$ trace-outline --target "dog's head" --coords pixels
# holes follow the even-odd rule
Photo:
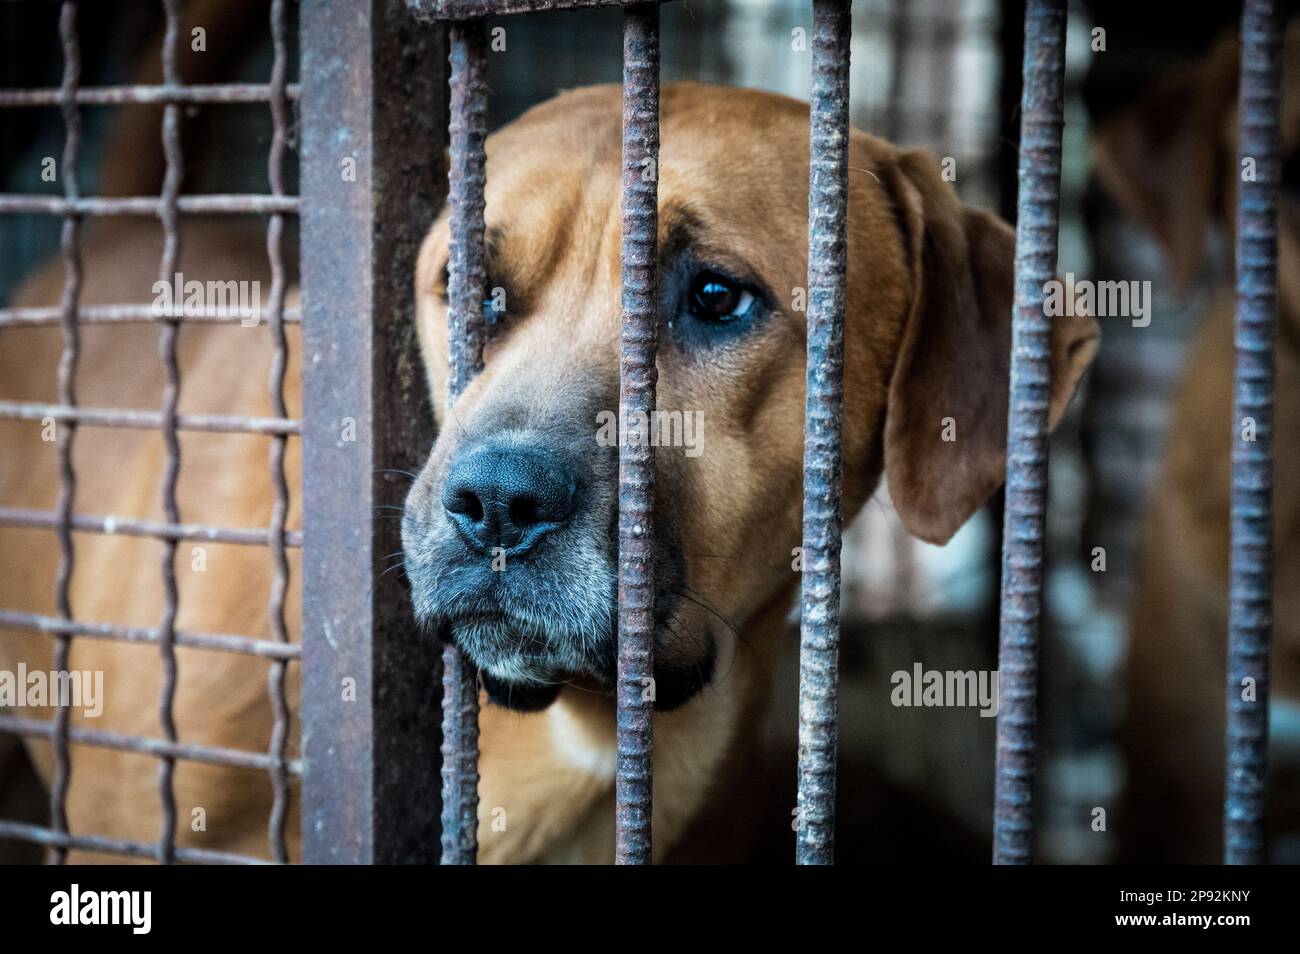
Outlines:
[[[1205,57],[1156,80],[1128,107],[1104,124],[1093,137],[1096,167],[1101,180],[1126,213],[1153,232],[1165,251],[1167,271],[1176,290],[1185,290],[1202,265],[1208,227],[1215,223],[1234,230],[1238,183],[1247,171],[1238,167],[1238,103],[1242,49],[1236,34],[1221,39]],[[1300,335],[1300,20],[1294,20],[1285,31],[1282,68],[1281,171],[1278,207],[1279,288],[1282,317]]]
[[[609,689],[615,668],[620,297],[621,91],[615,86],[573,91],[534,109],[489,139],[486,206],[488,273],[485,313],[492,327],[483,370],[441,418],[439,440],[407,499],[402,532],[416,611],[475,659],[492,699],[521,709],[546,705],[565,681]],[[655,699],[660,709],[679,705],[727,670],[739,631],[760,611],[776,611],[797,580],[794,551],[800,544],[807,246],[808,110],[804,104],[770,94],[695,85],[667,85],[662,92],[659,192],[659,420],[649,422],[656,448],[656,594]],[[1002,482],[1004,465],[1014,235],[1005,223],[961,205],[931,156],[896,149],[855,130],[851,139],[843,449],[846,518],[853,515],[887,472],[895,503],[908,529],[928,541],[945,542]],[[436,408],[446,402],[448,224],[444,213],[424,243],[418,273],[418,321]],[[1090,318],[1067,318],[1054,329],[1052,419],[1058,419],[1095,349],[1096,327]]]

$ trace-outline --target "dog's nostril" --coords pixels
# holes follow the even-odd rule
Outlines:
[[[509,504],[509,517],[511,522],[520,527],[524,527],[545,521],[539,514],[538,501],[533,496],[522,495],[512,498]]]
[[[449,512],[463,516],[474,522],[481,522],[484,517],[484,510],[482,502],[476,494],[469,490],[463,490],[452,494],[445,507]]]

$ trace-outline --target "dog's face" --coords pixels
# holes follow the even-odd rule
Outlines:
[[[490,698],[517,708],[543,707],[567,681],[608,691],[615,676],[620,299],[621,91],[615,86],[570,92],[530,112],[487,142],[487,316],[491,329],[483,370],[441,418],[439,440],[407,499],[403,525],[406,564],[418,616],[460,646],[480,666]],[[808,185],[807,106],[765,93],[672,84],[663,88],[659,188],[659,333],[656,447],[656,706],[671,709],[725,674],[747,621],[792,591],[800,532]],[[849,269],[846,304],[844,450],[845,516],[850,518],[887,469],[899,511],[914,533],[945,541],[1002,479],[1013,238],[1005,224],[960,206],[928,156],[904,153],[855,131],[851,140]],[[436,408],[446,403],[448,224],[444,212],[422,249],[417,285],[419,328]],[[1057,334],[1054,415],[1060,414],[1094,348],[1095,324],[1074,318]],[[940,438],[946,416],[957,419],[958,441]]]

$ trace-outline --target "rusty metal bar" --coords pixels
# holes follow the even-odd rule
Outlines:
[[[272,856],[279,862],[288,862],[286,827],[289,795],[286,756],[289,734],[290,714],[286,692],[287,663],[276,659],[268,674],[268,690],[274,722],[269,748],[273,802],[268,824],[268,834]],[[289,640],[285,616],[285,602],[290,577],[285,540],[285,524],[289,507],[289,488],[285,470],[286,434],[272,437],[268,461],[274,500],[269,530],[271,559],[274,575],[268,609],[269,628],[274,642],[287,646]],[[283,315],[287,286],[283,250],[284,215],[278,212],[269,218],[267,238],[268,255],[272,278],[268,326],[275,350],[267,386],[274,414],[281,419],[289,417],[284,391],[289,357]],[[270,87],[270,106],[274,132],[268,155],[268,181],[273,195],[284,196],[284,163],[288,117],[285,0],[272,0],[270,22],[274,55]]]
[[[485,50],[485,29],[480,21],[450,25],[450,163],[449,167],[450,255],[448,279],[450,366],[447,413],[470,380],[481,370],[484,335],[482,312],[485,278],[484,225],[485,150],[487,100]],[[479,700],[477,668],[458,648],[448,643],[443,650],[442,744],[442,864],[475,864],[477,852],[478,714]]]
[[[140,323],[158,323],[164,320],[177,319],[187,322],[226,324],[239,324],[256,316],[252,309],[204,308],[200,309],[182,308],[178,314],[164,318],[152,304],[117,304],[113,305],[78,305],[77,320],[79,325],[94,325]],[[63,314],[62,306],[30,306],[22,307],[0,308],[0,328],[55,325],[61,322]],[[283,321],[287,324],[299,324],[301,320],[300,308],[286,307],[283,312]]]
[[[397,521],[378,519],[377,505],[400,504],[407,486],[399,471],[418,471],[432,444],[432,419],[415,331],[412,277],[421,242],[445,195],[446,53],[442,30],[417,24],[400,0],[303,0],[300,5],[303,354],[303,509],[308,545],[303,554],[302,819],[304,861],[311,863],[432,862],[438,858],[438,650],[436,641],[416,628],[405,587],[396,572],[383,575],[380,558],[401,549]],[[344,418],[354,422],[356,441],[341,439]],[[355,178],[340,169],[346,159],[354,160]],[[355,702],[344,698],[347,687],[355,688]]]
[[[179,524],[106,516],[102,517],[76,513],[71,515],[70,526],[73,531],[131,536],[150,537],[171,541],[191,540],[242,545],[270,546],[270,536],[267,530],[221,528],[203,524]],[[58,512],[3,506],[0,510],[0,524],[40,529],[57,529],[60,525]],[[293,547],[302,547],[302,533],[290,531],[285,534],[286,545]]]
[[[55,405],[24,402],[0,401],[0,419],[42,421],[46,419],[77,425],[138,429],[161,429],[165,424],[164,415],[158,412],[136,410],[92,408],[67,404]],[[175,415],[175,425],[178,430],[282,436],[301,434],[301,422],[295,419],[275,417],[269,418],[202,414],[198,415]]]
[[[181,104],[223,104],[268,102],[273,94],[270,85],[239,83],[186,86],[135,85],[83,88],[76,90],[72,101],[77,105],[120,105],[176,103]],[[33,107],[62,105],[62,89],[2,89],[0,93],[0,108]],[[298,100],[301,91],[297,83],[285,86],[284,94],[288,100]]]
[[[1065,0],[1030,0],[1026,9],[1013,320],[1008,421],[1006,498],[1002,568],[999,659],[1000,689],[997,734],[993,863],[1028,864],[1032,854],[1037,706],[1038,644],[1042,606],[1043,552],[1047,490],[1047,439],[1050,386],[1050,322],[1044,309],[1045,287],[1055,276],[1057,259],[1066,10]]]
[[[165,520],[172,525],[181,523],[176,492],[180,473],[180,447],[176,420],[181,386],[178,341],[179,323],[165,320],[160,327],[159,349],[164,371],[161,427],[166,455],[166,463],[160,489],[161,504]],[[165,167],[160,216],[165,235],[159,274],[161,282],[171,281],[179,263],[180,243],[177,203],[183,172],[181,151],[179,105],[164,105],[162,127]],[[159,723],[168,744],[178,741],[173,709],[179,673],[174,648],[174,633],[179,598],[175,568],[176,540],[164,537],[160,565],[164,598],[164,608],[158,642],[163,668],[163,680],[159,709]],[[161,864],[173,862],[177,821],[174,781],[175,758],[164,754],[159,765],[158,785],[163,817],[157,857]],[[177,58],[179,43],[179,0],[162,0],[166,22],[162,53],[164,81],[169,85],[179,85]]]
[[[1281,167],[1281,18],[1276,0],[1247,0],[1243,10],[1239,124],[1239,186],[1236,229],[1236,311],[1232,462],[1229,634],[1228,647],[1224,859],[1226,864],[1261,864],[1267,860],[1263,823],[1266,781],[1270,682],[1269,659],[1273,612],[1273,439],[1278,237],[1277,232],[1277,193]]]
[[[0,610],[0,627],[47,633],[53,635],[71,635],[113,641],[142,644],[158,643],[159,629],[121,626],[116,624],[83,622],[10,610]],[[274,642],[242,636],[225,634],[197,633],[177,630],[174,635],[177,646],[247,655],[276,660],[298,660],[301,656],[300,645]]]
[[[80,254],[80,219],[73,214],[64,219],[61,242],[64,270],[61,323],[63,344],[58,371],[58,393],[60,402],[68,407],[76,404],[75,378],[79,359],[80,340],[76,314],[82,283],[82,264]],[[60,104],[65,130],[63,169],[65,197],[74,202],[79,194],[78,162],[80,143],[80,118],[74,97],[80,78],[80,52],[77,31],[78,4],[70,1],[61,6],[59,27],[64,59]],[[75,563],[71,524],[75,504],[76,478],[73,462],[73,446],[77,422],[70,421],[57,430],[60,491],[56,514],[60,559],[55,582],[55,600],[60,619],[71,622],[70,586]],[[70,754],[68,749],[70,708],[62,699],[55,710],[50,737],[55,759],[55,772],[50,791],[50,816],[55,833],[68,834],[67,797],[71,776]],[[67,671],[71,648],[71,634],[58,636],[52,664],[56,671]],[[58,864],[66,861],[66,850],[55,847],[51,859]]]
[[[27,841],[65,852],[70,849],[79,851],[121,855],[134,858],[151,859],[156,856],[156,845],[99,836],[71,836],[34,825],[0,819],[0,838]],[[199,848],[176,847],[174,857],[177,862],[198,864],[265,865],[268,861],[250,856]]]
[[[838,652],[839,648],[842,461],[841,450],[844,313],[847,240],[847,188],[849,128],[849,61],[852,10],[849,0],[814,0],[810,124],[808,292],[801,599],[798,782],[796,825],[796,862],[800,864],[833,864],[836,801]]]
[[[653,712],[653,660],[655,621],[654,528],[655,457],[650,444],[622,439],[619,443],[618,545],[617,773],[616,778],[616,864],[651,864]],[[623,21],[622,261],[622,318],[620,372],[620,420],[648,419],[656,400],[656,357],[659,317],[657,261],[657,208],[659,159],[660,39],[658,5],[626,6]]]
[[[68,729],[68,738],[70,742],[155,757],[170,762],[178,759],[227,767],[266,771],[274,764],[265,753],[245,751],[221,747],[180,743],[173,739],[156,739],[77,726]],[[31,737],[52,737],[58,730],[52,720],[30,719],[0,714],[0,731]],[[286,764],[291,774],[301,773],[301,764],[291,759]]]
[[[0,195],[0,214],[45,214],[59,216],[119,216],[132,215],[162,217],[167,206],[166,200],[154,197],[92,198],[69,199],[37,195],[7,195]],[[300,198],[292,196],[206,194],[175,197],[174,209],[181,214],[298,214]],[[165,108],[178,108],[174,104]]]
[[[471,20],[485,17],[617,6],[630,7],[647,5],[647,0],[408,0],[408,4],[422,19]]]

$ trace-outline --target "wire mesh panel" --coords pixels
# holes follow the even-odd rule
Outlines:
[[[1224,861],[1230,864],[1258,864],[1264,861],[1264,797],[1267,768],[1269,697],[1269,659],[1273,606],[1273,438],[1275,364],[1274,351],[1277,320],[1277,195],[1281,166],[1280,141],[1282,31],[1278,5],[1271,0],[1247,0],[1243,12],[1238,167],[1243,169],[1238,196],[1236,246],[1237,285],[1235,375],[1233,410],[1229,633],[1227,685],[1227,747]]]
[[[285,527],[290,495],[284,464],[286,442],[300,432],[300,423],[289,418],[283,390],[289,350],[283,327],[299,317],[284,306],[287,290],[283,243],[285,217],[297,213],[297,198],[286,194],[283,171],[290,103],[299,91],[287,82],[287,32],[284,0],[273,2],[269,18],[275,58],[267,85],[185,86],[179,73],[180,11],[178,0],[164,0],[163,84],[82,89],[77,2],[62,2],[59,25],[64,65],[59,89],[0,90],[0,107],[59,106],[64,121],[63,197],[0,195],[0,213],[62,216],[63,293],[58,307],[0,308],[0,328],[58,324],[63,334],[55,404],[14,401],[0,403],[0,419],[55,421],[58,440],[59,497],[53,512],[0,505],[0,525],[54,530],[61,550],[54,586],[57,617],[0,609],[0,627],[49,634],[56,642],[53,671],[68,677],[72,641],[77,637],[156,646],[163,678],[157,713],[157,738],[71,726],[68,699],[59,698],[51,721],[0,715],[0,731],[49,740],[54,756],[48,827],[0,820],[0,836],[46,845],[55,861],[65,861],[70,849],[173,862],[257,862],[258,857],[177,845],[176,764],[185,761],[267,772],[274,794],[268,826],[269,855],[276,861],[288,861],[286,830],[290,780],[301,772],[300,762],[287,756],[291,717],[284,690],[287,666],[300,658],[299,647],[290,642],[284,619],[289,570],[286,548],[302,546],[302,535]],[[227,308],[165,309],[143,304],[83,306],[81,228],[87,216],[138,215],[158,217],[164,237],[159,276],[169,284],[182,265],[179,216],[195,212],[229,214],[271,213],[266,246],[273,280],[268,322],[274,356],[269,388],[274,417],[180,414],[182,326],[187,322],[242,323],[250,316]],[[270,661],[269,695],[274,721],[269,750],[261,753],[187,743],[179,738],[174,712],[179,675],[176,646],[257,657]],[[184,523],[176,492],[183,463],[178,433],[185,430],[268,435],[274,503],[270,525],[262,530]],[[270,547],[273,582],[269,612],[271,639],[180,630],[175,546],[183,539]],[[268,164],[271,195],[182,195],[181,103],[269,102],[274,128]],[[76,569],[75,533],[136,535],[160,540],[163,611],[157,626],[143,627],[74,618],[70,595]],[[167,168],[160,196],[83,197],[77,173],[81,141],[80,105],[163,103],[161,138]],[[162,521],[78,513],[73,448],[80,427],[143,428],[162,432],[166,463],[159,491]],[[68,796],[74,777],[73,743],[149,756],[158,760],[159,837],[153,844],[73,830],[68,818]],[[77,390],[82,324],[157,323],[164,384],[159,412],[80,407]]]

